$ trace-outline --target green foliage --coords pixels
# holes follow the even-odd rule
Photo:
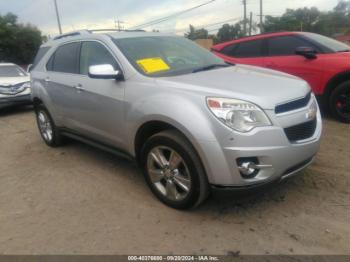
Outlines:
[[[317,33],[328,36],[333,36],[339,33],[350,33],[350,1],[341,0],[332,11],[326,12],[319,11],[316,7],[293,9],[287,9],[285,13],[280,17],[266,16],[264,24],[264,32],[287,31],[304,31]],[[243,20],[233,25],[225,24],[219,29],[217,34],[213,36],[208,35],[208,31],[204,29],[197,30],[190,24],[190,31],[184,35],[193,40],[200,38],[213,38],[215,43],[219,43],[228,41],[239,38],[244,36],[243,27]],[[252,29],[252,33],[256,33],[257,29],[257,24],[253,22]],[[247,22],[247,29],[249,32],[249,25]]]
[[[207,39],[208,37],[208,31],[202,28],[203,29],[195,29],[195,27],[191,25],[190,24],[189,29],[190,29],[188,33],[185,34],[185,37],[191,40],[202,39]]]
[[[19,64],[27,64],[32,63],[38,49],[42,43],[43,39],[40,31],[35,27],[29,24],[24,25],[17,23],[17,16],[11,13],[1,16],[0,14],[0,61],[4,61],[11,62]]]
[[[219,30],[217,34],[217,42],[223,42],[228,41],[239,38],[239,37],[243,37],[244,34],[241,26],[238,22],[234,25],[224,24]]]
[[[323,12],[319,11],[316,7],[308,8],[302,8],[294,10],[288,8],[285,13],[280,17],[266,16],[264,26],[265,32],[282,31],[305,31],[317,33],[329,36],[332,36],[337,33],[345,33],[349,31],[350,27],[350,1],[340,1],[333,11],[327,12]]]

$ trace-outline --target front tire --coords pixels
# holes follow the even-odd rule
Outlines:
[[[332,93],[330,99],[330,108],[332,113],[335,118],[342,122],[346,123],[350,123],[350,81],[346,81],[335,88],[335,89]]]
[[[209,194],[209,186],[208,181],[200,160],[191,144],[183,135],[176,131],[169,130],[154,135],[147,140],[142,149],[141,154],[141,164],[146,181],[154,195],[161,201],[172,208],[181,209],[187,209],[195,207],[202,203],[206,199]]]
[[[40,105],[35,108],[35,111],[37,123],[41,136],[46,144],[51,147],[57,147],[61,145],[62,145],[62,137],[51,116],[48,111],[43,105]]]

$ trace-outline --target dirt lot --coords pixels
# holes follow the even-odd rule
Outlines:
[[[350,254],[350,127],[330,120],[324,120],[325,127],[322,147],[314,164],[301,175],[288,182],[272,188],[263,193],[241,197],[234,194],[216,194],[197,210],[186,212],[181,212],[168,208],[156,200],[147,188],[139,171],[133,164],[109,154],[76,142],[70,143],[64,147],[57,149],[48,148],[42,141],[37,130],[33,113],[30,109],[10,111],[0,114],[0,254],[185,254],[226,254],[236,252],[243,254]]]

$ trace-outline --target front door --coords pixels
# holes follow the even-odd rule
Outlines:
[[[76,102],[73,108],[73,113],[72,120],[74,120],[75,129],[89,137],[108,144],[113,144],[114,146],[123,148],[125,146],[124,133],[125,128],[124,121],[124,98],[125,82],[108,79],[93,79],[88,76],[89,66],[95,65],[108,64],[112,65],[115,70],[121,70],[115,58],[110,51],[107,46],[100,42],[94,41],[86,41],[81,43],[79,70],[79,79],[74,83],[76,91]]]
[[[298,47],[311,47],[317,50],[317,48],[303,39],[296,36],[289,35],[291,36],[283,36],[271,38],[267,40],[267,46],[268,52],[267,56],[264,61],[264,66],[266,67],[300,77],[306,81],[312,86],[314,90],[319,86],[322,80],[322,75],[325,69],[320,64],[320,58],[312,59],[308,59],[302,56],[294,54]]]

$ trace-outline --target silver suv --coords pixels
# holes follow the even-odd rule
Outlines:
[[[53,147],[61,145],[63,137],[71,137],[112,152],[135,159],[142,169],[147,183],[154,194],[164,203],[175,208],[184,209],[196,206],[206,199],[212,187],[227,188],[246,188],[284,179],[298,172],[310,164],[319,148],[322,125],[317,102],[307,83],[293,76],[257,67],[227,64],[217,57],[188,40],[177,36],[140,32],[97,33],[92,31],[81,31],[62,35],[43,45],[38,53],[37,62],[31,72],[32,93],[39,130],[46,144]]]

